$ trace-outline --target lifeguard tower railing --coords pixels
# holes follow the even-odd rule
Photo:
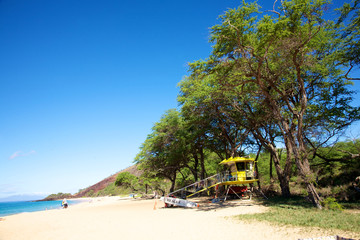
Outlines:
[[[251,177],[247,177],[247,181],[243,179],[239,180],[237,175],[232,175],[230,172],[226,171],[228,172],[219,173],[204,179],[198,181],[194,183],[179,189],[175,191],[168,194],[168,196],[176,196],[185,199],[189,197],[194,196],[213,187],[215,187],[219,185],[227,185],[246,184],[251,183],[257,181],[257,179],[255,179],[253,175]]]

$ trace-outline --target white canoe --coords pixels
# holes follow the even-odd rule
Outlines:
[[[161,197],[160,200],[165,202],[167,204],[171,204],[176,206],[187,207],[194,208],[192,207],[196,207],[200,206],[196,203],[186,200],[178,198],[166,197]]]

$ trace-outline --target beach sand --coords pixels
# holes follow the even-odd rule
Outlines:
[[[336,235],[355,238],[354,233],[346,233],[339,231],[327,231],[319,229],[278,226],[261,222],[247,223],[238,220],[231,216],[249,213],[260,213],[268,209],[251,201],[230,201],[223,204],[200,204],[199,208],[190,209],[177,207],[173,208],[164,208],[164,204],[158,200],[157,209],[154,211],[154,200],[121,199],[117,197],[91,198],[80,204],[71,206],[67,209],[62,209],[19,214],[2,218],[0,222],[0,240],[27,240],[41,240],[45,239],[58,240],[84,239],[88,240],[97,239],[169,239],[173,240],[204,239],[265,239],[269,240],[276,239],[294,239]]]

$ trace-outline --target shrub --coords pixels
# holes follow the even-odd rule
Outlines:
[[[333,210],[338,210],[342,211],[343,209],[342,205],[337,202],[335,198],[331,197],[329,197],[325,199],[321,202],[322,206],[326,209]]]

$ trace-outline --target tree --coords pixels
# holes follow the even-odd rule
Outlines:
[[[128,172],[122,172],[124,173],[119,173],[117,176],[115,183],[116,186],[123,186],[129,188],[130,188],[135,191],[138,190],[139,190],[140,185],[139,180],[139,178],[132,174]]]
[[[292,161],[296,164],[298,172],[305,184],[310,198],[316,207],[321,208],[319,196],[314,186],[315,178],[309,164],[309,143],[311,139],[310,130],[321,130],[330,125],[329,129],[339,131],[358,118],[359,114],[359,108],[350,107],[352,91],[346,91],[346,82],[341,76],[341,70],[334,57],[339,56],[339,40],[334,33],[334,24],[330,21],[326,22],[322,17],[324,6],[329,2],[322,0],[299,0],[295,1],[283,1],[277,12],[274,8],[272,16],[264,15],[258,20],[261,13],[257,4],[249,4],[245,3],[237,9],[228,10],[221,18],[221,24],[214,26],[212,30],[213,53],[208,60],[196,62],[191,65],[191,78],[197,81],[192,86],[201,85],[208,90],[209,94],[196,95],[200,102],[213,102],[219,105],[222,111],[221,116],[251,131],[254,137],[258,140],[271,152],[283,191],[288,195],[288,178]],[[287,159],[284,172],[280,167],[275,141],[280,138],[285,147]],[[192,101],[197,108],[198,101]]]
[[[161,177],[158,177],[156,173],[157,172],[153,172],[148,169],[147,168],[140,177],[141,178],[139,178],[143,185],[145,185],[145,194],[148,194],[149,187],[152,191],[160,191],[164,197],[167,187],[168,189],[168,181],[167,181]]]
[[[290,196],[289,181],[289,174],[291,166],[291,161],[286,161],[285,170],[281,167],[280,160],[275,144],[275,140],[279,135],[271,121],[271,117],[264,109],[264,100],[247,93],[239,93],[236,89],[237,83],[233,82],[231,76],[233,69],[230,68],[231,64],[217,63],[211,59],[207,61],[198,61],[190,65],[191,75],[183,80],[180,84],[181,92],[179,99],[185,116],[194,116],[191,118],[197,120],[197,124],[201,124],[200,128],[205,129],[208,142],[207,147],[218,154],[223,159],[232,156],[240,156],[245,154],[245,149],[255,145],[255,141],[250,137],[252,133],[258,141],[270,151],[275,160],[274,160],[283,196]],[[222,152],[227,155],[221,156]]]
[[[170,192],[174,191],[177,174],[184,166],[186,160],[186,152],[187,154],[183,128],[183,120],[179,112],[174,109],[171,109],[166,112],[159,121],[153,126],[151,135],[150,133],[140,149],[140,153],[136,157],[135,161],[140,164],[140,168],[149,171],[154,172],[155,176],[169,179],[172,184],[170,190]]]

